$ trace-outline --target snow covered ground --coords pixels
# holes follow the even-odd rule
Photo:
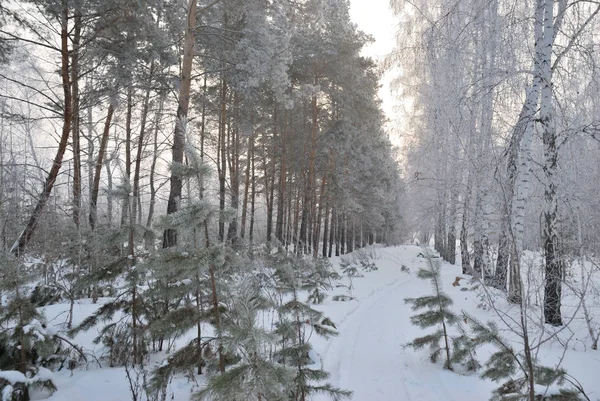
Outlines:
[[[414,313],[403,299],[409,297],[417,297],[431,293],[431,283],[415,277],[419,267],[424,267],[428,260],[418,255],[424,250],[416,246],[386,247],[374,247],[371,251],[378,270],[362,273],[364,277],[343,277],[322,305],[315,306],[332,319],[340,332],[339,336],[327,340],[313,337],[312,343],[326,371],[331,373],[330,383],[342,388],[352,390],[356,401],[441,401],[445,400],[476,401],[487,400],[497,384],[479,378],[478,373],[462,374],[444,370],[441,363],[433,364],[429,361],[427,350],[416,351],[404,345],[426,332],[410,324],[409,317]],[[95,361],[90,361],[86,369],[57,372],[54,380],[59,390],[48,399],[54,401],[124,401],[131,400],[128,380],[124,368],[99,368]],[[549,341],[539,348],[539,356],[546,365],[554,365],[563,357],[562,364],[583,386],[591,400],[600,400],[600,351],[592,351],[586,344],[585,325],[578,324],[558,334],[557,340]],[[454,300],[453,311],[465,310],[482,321],[499,320],[499,314],[505,318],[517,316],[518,309],[492,293],[489,297],[496,309],[483,306],[481,289],[464,291],[473,286],[457,267],[445,263],[441,266],[444,289]],[[174,401],[188,401],[191,392],[202,385],[202,377],[195,384],[182,377],[173,381],[169,389]],[[91,343],[96,334],[93,330],[77,337],[74,341],[101,356],[102,347]],[[54,305],[46,308],[46,315],[56,325],[64,321],[65,305]],[[99,306],[83,302],[75,306],[75,325]],[[518,337],[507,330],[501,334],[514,340],[514,346],[518,347]],[[346,301],[333,301],[335,294],[353,298]],[[548,327],[539,326],[540,339],[548,334]],[[457,276],[465,277],[458,286],[451,286]],[[482,363],[488,358],[484,348],[479,356]],[[332,258],[333,266],[339,266],[340,258]],[[323,401],[327,399],[317,396],[314,400]],[[45,398],[40,393],[36,399]],[[530,312],[535,315],[536,307]]]
[[[431,293],[431,284],[416,277],[418,267],[424,267],[428,260],[417,256],[424,251],[415,245],[406,247],[380,248],[376,251],[380,258],[376,262],[379,270],[367,273],[364,278],[355,279],[355,291],[356,301],[351,301],[349,310],[333,312],[327,304],[323,309],[338,318],[340,335],[321,348],[325,370],[331,372],[333,384],[354,391],[354,400],[366,401],[419,400],[427,401],[444,400],[478,401],[487,399],[494,385],[470,376],[462,376],[442,369],[441,364],[435,365],[428,361],[427,351],[417,352],[404,346],[424,332],[410,324],[409,318],[413,313],[403,298],[416,297]],[[445,264],[442,275],[445,289],[454,299],[463,297],[468,305],[471,294],[461,293],[460,288],[450,286],[461,269]],[[402,264],[408,268],[409,272],[401,270]]]

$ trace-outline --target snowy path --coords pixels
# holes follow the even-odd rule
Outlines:
[[[423,260],[416,263],[410,263],[411,275],[400,272],[396,267],[396,272],[383,272],[391,281],[361,299],[357,307],[344,317],[338,326],[340,335],[332,339],[322,355],[325,370],[331,373],[330,382],[334,385],[354,392],[353,401],[426,401],[481,400],[481,393],[464,384],[472,383],[472,379],[443,370],[440,365],[431,364],[426,356],[426,352],[417,352],[403,346],[423,333],[410,324],[408,317],[413,313],[403,300],[407,297],[418,297],[428,290],[428,285],[419,280],[414,273]],[[320,401],[329,399],[325,397],[315,397]]]
[[[324,356],[326,370],[332,372],[332,382],[341,387],[354,390],[354,400],[388,401],[395,400],[452,400],[449,396],[449,392],[442,379],[435,375],[424,372],[429,366],[423,366],[423,361],[415,360],[413,353],[404,349],[403,345],[411,340],[406,334],[415,332],[406,319],[406,313],[398,313],[400,308],[406,308],[404,301],[405,297],[419,294],[408,294],[411,282],[415,279],[407,277],[404,282],[399,280],[368,298],[341,324],[339,337],[335,338]],[[446,372],[438,371],[439,376],[445,376]]]

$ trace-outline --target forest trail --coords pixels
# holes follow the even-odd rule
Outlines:
[[[379,281],[382,285],[374,289],[359,301],[359,305],[342,319],[338,327],[340,334],[331,340],[322,354],[324,369],[331,373],[330,383],[336,386],[353,391],[353,401],[426,401],[481,400],[481,391],[467,388],[475,382],[472,377],[459,375],[442,369],[441,364],[431,364],[424,352],[417,352],[405,345],[423,332],[410,324],[409,317],[414,314],[404,298],[419,297],[431,291],[430,282],[416,278],[416,271],[425,264],[426,259],[415,257],[419,250],[415,246],[389,249],[380,249],[383,259],[377,264],[380,268],[375,274],[380,276]],[[392,260],[401,260],[409,268],[410,274],[400,270]],[[456,272],[453,267],[445,266],[447,280]],[[318,396],[315,400],[324,401],[328,397]]]

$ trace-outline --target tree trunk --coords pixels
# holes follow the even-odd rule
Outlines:
[[[82,20],[81,10],[77,4],[74,15],[73,40],[73,46],[71,54],[71,85],[73,109],[72,112],[72,136],[73,158],[73,202],[72,206],[73,220],[78,230],[80,223],[81,197],[81,167],[80,124],[80,109],[79,86],[79,61]]]
[[[239,132],[238,128],[239,124],[239,96],[236,92],[234,95],[234,119],[229,130],[231,135],[227,135],[230,137],[229,167],[230,175],[230,196],[231,206],[235,213],[230,222],[228,228],[227,239],[230,244],[235,244],[237,237],[237,218],[239,199]]]
[[[225,370],[225,360],[224,351],[222,343],[221,332],[221,313],[219,307],[219,300],[217,290],[216,277],[214,267],[212,263],[209,266],[209,274],[211,287],[212,297],[212,303],[215,322],[216,331],[219,341],[218,349],[219,359],[219,372],[224,374]],[[210,240],[208,234],[208,227],[206,219],[204,222],[205,236],[205,244],[206,248],[210,248]]]
[[[253,240],[254,229],[255,215],[256,188],[255,161],[254,144],[253,144],[252,148],[251,171],[251,206],[250,219],[249,236],[249,240],[252,244]]]
[[[456,243],[457,239],[456,234],[456,221],[458,205],[458,190],[455,185],[451,190],[450,197],[450,209],[448,219],[448,226],[447,239],[444,259],[450,263],[455,265],[456,259]]]
[[[36,228],[42,212],[50,196],[58,175],[68,143],[69,135],[71,130],[72,114],[72,101],[69,71],[69,49],[68,45],[69,35],[69,25],[68,27],[69,11],[67,0],[62,0],[61,5],[61,76],[64,100],[62,132],[57,152],[53,164],[44,184],[42,191],[27,224],[22,232],[11,248],[11,253],[20,256],[29,242]]]
[[[294,201],[293,203],[294,195],[294,174],[290,173],[287,180],[287,192],[286,196],[287,210],[285,228],[285,244],[286,252],[289,248],[289,245],[294,242],[292,230],[293,226],[293,210]]]
[[[329,247],[327,256],[330,258],[332,257],[333,246],[336,239],[337,224],[336,223],[337,219],[336,208],[332,205],[331,212],[331,225],[329,239]],[[337,256],[337,251],[336,254]]]
[[[340,254],[343,255],[346,253],[346,233],[347,235],[346,226],[346,214],[347,213],[343,212],[342,213],[339,220],[340,227],[340,241],[339,239],[340,247]]]
[[[329,232],[329,202],[328,200],[325,204],[324,213],[324,217],[323,238],[322,255],[325,259],[327,257],[328,245],[328,241],[330,233]]]
[[[107,202],[107,218],[108,226],[111,227],[113,226],[113,172],[111,169],[110,163],[113,159],[114,155],[111,155],[110,159],[107,158],[106,162],[104,162],[107,178],[107,192],[106,196]],[[97,215],[97,210],[95,212]],[[116,143],[116,137],[115,140]]]
[[[269,188],[267,196],[267,228],[266,226],[267,234],[267,240],[269,243],[272,239],[273,218],[274,212],[274,200],[275,178],[275,164],[273,161],[271,164],[271,171],[269,175],[269,183],[268,188]]]
[[[304,253],[307,251],[308,241],[308,235],[309,214],[312,208],[311,201],[314,189],[316,151],[316,140],[318,128],[318,111],[317,96],[313,94],[311,104],[311,112],[312,118],[311,127],[310,152],[307,176],[305,191],[303,199],[302,218],[300,228],[300,239],[299,237],[301,252]],[[314,85],[318,85],[318,80],[315,73]]]
[[[140,330],[138,327],[138,323],[140,319],[140,311],[141,303],[138,298],[138,293],[137,289],[140,282],[141,277],[138,276],[139,272],[135,270],[136,261],[134,235],[135,231],[134,225],[135,215],[133,212],[133,204],[136,202],[128,201],[129,210],[127,212],[127,216],[129,217],[128,228],[128,247],[127,256],[129,267],[129,273],[131,278],[132,298],[131,314],[132,324],[133,361],[134,364],[141,364],[143,360],[143,347],[139,347],[142,343]]]
[[[462,220],[460,238],[461,262],[462,274],[472,274],[472,269],[470,261],[470,256],[468,248],[468,216],[470,193],[471,181],[470,176],[467,181],[467,186],[465,190],[464,200],[462,214]]]
[[[294,246],[294,253],[301,254],[300,245],[299,233],[300,207],[300,188],[297,186],[295,189],[295,194],[294,198],[295,200],[294,207],[294,211],[292,231],[291,238],[293,242]]]
[[[162,115],[165,97],[166,97],[166,93],[162,93],[160,96],[159,105],[154,119],[153,136],[153,153],[149,176],[150,188],[150,197],[146,227],[150,228],[152,225],[156,200],[156,194],[157,190],[155,184],[156,166],[159,154],[158,151],[158,137],[160,118]]]
[[[95,150],[94,147],[94,132],[95,134],[93,119],[93,108],[91,104],[88,104],[86,117],[87,119],[86,127],[87,135],[87,170],[88,178],[87,176],[88,196],[88,201],[92,200],[91,199],[94,177],[95,166],[94,157]],[[86,84],[86,91],[89,92],[92,86],[89,80]]]
[[[317,211],[314,231],[313,238],[313,253],[315,258],[317,258],[319,251],[319,242],[320,236],[323,205],[325,201],[327,180],[326,179],[326,174],[324,174],[322,178]]]
[[[187,123],[192,75],[191,76],[193,62],[195,38],[197,20],[196,16],[197,12],[197,0],[188,0],[187,24],[184,39],[184,53],[182,63],[181,80],[179,91],[178,105],[172,152],[172,164],[182,164],[184,151],[185,138],[185,134],[184,130]],[[182,180],[177,174],[172,171],[170,181],[171,185],[167,207],[167,215],[177,212],[182,194]],[[164,230],[163,239],[163,248],[173,247],[177,245],[177,231],[174,227]]]
[[[542,66],[544,39],[544,9],[543,0],[537,0],[534,31],[535,37],[535,51],[533,80],[531,86],[526,92],[526,97],[514,131],[510,149],[508,170],[509,180],[513,179],[514,183],[508,182],[512,184],[511,215],[511,230],[513,235],[511,248],[508,302],[520,304],[522,300],[522,287],[520,273],[521,256],[523,251],[524,223],[525,210],[529,188],[529,167],[530,151],[534,128],[534,116],[537,111],[542,82]]]
[[[507,225],[509,223],[506,209],[504,215],[502,216],[501,227],[498,242],[498,253],[493,281],[490,283],[493,287],[505,292],[507,283],[508,271],[508,265],[510,254],[509,242]]]
[[[133,197],[132,211],[134,218],[137,218],[138,214],[138,209],[140,201],[140,178],[142,157],[144,146],[147,119],[149,111],[150,95],[150,86],[152,83],[155,65],[153,60],[150,65],[148,83],[149,87],[146,90],[144,97],[140,120],[140,130],[138,139],[134,170],[133,187],[132,193]],[[137,223],[141,223],[141,219],[139,219]],[[141,213],[140,209],[139,213]]]
[[[558,156],[556,127],[553,117],[554,109],[553,104],[551,60],[554,35],[553,16],[554,0],[544,0],[544,46],[542,46],[541,67],[542,78],[540,120],[543,130],[543,142],[545,159],[543,169],[545,177],[545,187],[544,191],[545,209],[543,216],[543,243],[545,259],[545,271],[544,312],[545,322],[554,326],[562,326],[561,305],[562,265],[558,248],[557,207],[558,209],[555,177],[557,168]]]
[[[94,176],[90,202],[89,221],[91,230],[94,230],[97,222],[97,203],[99,192],[99,188],[102,165],[103,165],[103,160],[106,150],[114,109],[113,100],[109,105],[106,118],[96,163]]]
[[[437,190],[442,192],[438,194],[438,201],[436,213],[435,238],[435,250],[442,256],[446,254],[446,247],[445,243],[446,235],[446,209],[445,194],[445,190]]]
[[[280,161],[278,192],[277,212],[276,219],[276,237],[282,244],[284,241],[283,231],[284,227],[284,211],[286,188],[286,132],[287,112],[286,110],[284,117],[284,126],[281,132],[281,144],[280,150],[281,154]]]
[[[246,172],[244,190],[244,196],[242,206],[241,222],[240,233],[240,238],[244,239],[245,235],[246,223],[247,217],[248,199],[250,190],[251,180],[251,162],[254,156],[253,154],[254,142],[254,129],[252,126],[252,131],[249,139],[247,156],[246,165]]]
[[[200,144],[200,152],[201,164],[204,165],[205,159],[205,152],[206,130],[206,115],[207,93],[207,74],[204,74],[203,81],[203,100],[201,114]],[[204,184],[205,183],[203,175],[201,175],[199,185],[199,195],[200,199],[204,199],[204,193],[205,189]]]
[[[131,191],[131,153],[133,106],[133,87],[130,85],[127,89],[126,124],[125,131],[126,135],[125,142],[125,173],[123,185],[127,188],[127,192],[122,201],[121,226],[122,227],[129,224],[129,214],[132,210],[131,206],[132,200],[130,195]]]
[[[353,237],[354,235],[353,218],[349,219],[347,217],[345,221],[346,231],[346,253],[350,253],[353,252]]]
[[[275,172],[275,160],[269,160],[266,146],[263,142],[263,163],[265,187],[266,213],[266,242],[272,242],[272,235],[274,204],[274,194]],[[271,143],[273,143],[276,136],[276,127],[275,129]]]
[[[219,127],[219,133],[217,155],[217,166],[219,181],[219,212],[220,210],[218,229],[218,237],[220,242],[223,242],[225,237],[225,223],[223,213],[225,207],[226,185],[226,148],[227,106],[227,84],[224,78],[221,79],[221,95]]]
[[[494,103],[494,75],[497,68],[497,58],[496,54],[497,50],[498,31],[497,27],[498,21],[498,0],[491,0],[484,14],[487,21],[485,31],[483,34],[487,40],[483,41],[484,45],[483,58],[483,81],[486,88],[489,88],[483,96],[482,103],[481,131],[483,135],[482,140],[482,163],[484,162],[484,158],[492,152],[492,130]],[[489,240],[489,233],[490,229],[488,220],[489,206],[489,190],[485,189],[482,194],[482,232],[483,264],[484,282],[487,284],[493,284],[493,279],[494,275]],[[484,167],[482,171],[486,171],[490,168]]]

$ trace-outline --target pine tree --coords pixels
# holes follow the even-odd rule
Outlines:
[[[337,335],[335,324],[327,317],[307,304],[300,301],[299,295],[306,281],[303,275],[311,271],[310,265],[311,261],[295,256],[288,256],[282,253],[271,257],[270,263],[275,270],[277,289],[280,293],[288,297],[276,308],[279,315],[276,331],[282,348],[276,353],[281,362],[294,368],[293,387],[290,394],[294,401],[304,401],[312,394],[324,394],[337,401],[351,397],[352,392],[337,388],[328,383],[322,384],[316,384],[326,380],[330,375],[321,368],[316,366],[318,362],[315,358],[311,345],[308,341],[313,332],[326,338]]]
[[[110,349],[110,365],[122,365],[127,363],[140,364],[149,351],[162,351],[165,343],[181,336],[193,327],[198,327],[198,338],[178,352],[185,353],[182,363],[177,353],[171,359],[176,362],[173,367],[167,364],[158,370],[156,383],[166,383],[173,373],[195,366],[201,371],[201,323],[209,320],[210,313],[203,313],[202,298],[211,293],[209,272],[215,266],[224,264],[224,250],[222,246],[210,246],[207,230],[207,221],[215,211],[205,200],[194,197],[176,211],[164,217],[157,227],[167,232],[172,229],[179,233],[177,246],[155,249],[153,243],[148,251],[142,247],[134,246],[148,236],[149,230],[137,224],[131,218],[129,224],[116,231],[110,242],[119,250],[118,244],[127,243],[127,250],[109,264],[96,268],[94,274],[87,279],[92,283],[104,280],[121,283],[114,299],[104,305],[73,330],[72,334],[89,329],[103,322],[107,322],[95,341],[102,342]],[[187,163],[174,163],[171,167],[172,172],[182,180],[200,183],[207,170],[188,138],[188,124],[184,118],[177,122],[186,139],[184,150]],[[114,193],[125,200],[129,195],[129,185],[123,185],[123,189]],[[111,321],[118,311],[126,317],[118,323]],[[188,364],[190,354],[193,358],[192,365]]]
[[[272,358],[272,350],[276,347],[278,339],[277,335],[261,325],[261,314],[268,313],[273,310],[274,305],[261,291],[261,284],[253,275],[242,278],[233,288],[232,294],[236,294],[223,316],[223,325],[222,329],[223,345],[228,354],[234,354],[238,361],[225,372],[221,374],[211,376],[205,389],[197,394],[198,399],[206,399],[216,401],[225,401],[241,399],[250,401],[267,400],[285,400],[287,395],[292,391],[291,387],[294,379],[294,369],[278,362]]]
[[[315,304],[320,304],[325,300],[326,296],[324,291],[333,289],[332,280],[336,280],[340,278],[339,274],[334,270],[333,270],[330,262],[326,259],[319,258],[310,263],[306,263],[309,270],[305,272],[305,276],[303,280],[302,289],[309,292],[308,301]]]
[[[359,271],[359,267],[356,261],[352,260],[352,255],[345,255],[340,258],[340,267],[342,271],[350,280],[353,278],[364,277]]]
[[[238,295],[228,288],[237,282],[239,273],[246,264],[246,260],[225,243],[212,244],[208,228],[210,219],[219,213],[202,196],[203,176],[208,172],[201,157],[191,144],[186,120],[179,120],[180,130],[187,136],[184,148],[187,163],[174,163],[171,167],[173,174],[188,184],[189,190],[194,182],[198,189],[197,196],[190,191],[188,204],[179,205],[178,210],[167,215],[160,223],[160,228],[166,232],[177,232],[177,245],[160,250],[149,259],[151,288],[148,293],[152,307],[152,317],[148,325],[153,342],[158,341],[158,351],[162,350],[162,343],[165,338],[177,338],[195,327],[197,334],[196,338],[170,355],[164,363],[153,371],[150,386],[152,393],[163,394],[172,376],[181,372],[192,375],[195,368],[200,375],[204,366],[211,372],[225,373],[225,364],[233,362],[225,354],[230,352],[223,346],[224,325],[227,321],[225,313],[231,310],[231,305],[221,301],[221,293],[225,299],[236,300]],[[211,324],[215,328],[216,338],[206,338],[201,335],[203,324]],[[218,350],[218,362],[216,367],[212,358],[204,358],[205,354],[211,354],[214,347]],[[216,394],[227,391],[216,384]],[[205,303],[212,305],[205,309]],[[210,379],[217,383],[219,379]]]
[[[433,327],[438,328],[435,332],[415,339],[408,345],[416,349],[420,349],[428,346],[431,352],[430,358],[433,363],[437,362],[442,353],[445,353],[445,359],[444,368],[452,371],[451,344],[451,340],[448,332],[449,326],[456,324],[459,318],[449,308],[453,303],[452,299],[443,292],[440,275],[440,264],[438,260],[433,260],[431,256],[427,257],[429,267],[419,269],[417,274],[419,278],[431,281],[433,289],[433,295],[427,295],[417,298],[406,298],[404,301],[412,305],[412,310],[415,311],[422,309],[427,309],[426,311],[410,317],[411,323],[423,329]]]
[[[461,363],[468,372],[474,372],[480,369],[481,365],[476,356],[476,347],[470,334],[461,324],[456,325],[456,326],[460,334],[454,337],[452,343],[452,347],[451,362],[456,364]]]
[[[470,335],[472,347],[476,348],[484,344],[489,344],[496,347],[497,351],[493,353],[485,364],[481,377],[489,379],[495,382],[503,382],[492,394],[491,401],[510,400],[532,400],[544,395],[545,389],[552,385],[559,386],[559,395],[549,395],[544,398],[550,400],[554,399],[568,401],[580,400],[581,388],[573,382],[568,374],[562,367],[549,367],[540,365],[532,355],[532,351],[525,349],[521,351],[516,350],[507,340],[500,335],[497,325],[492,320],[486,324],[463,312],[463,317],[469,324],[471,331]],[[566,383],[573,384],[572,388],[565,387]]]
[[[10,255],[2,253],[0,257],[0,292],[9,297],[6,305],[0,303],[0,389],[3,399],[14,401],[29,401],[29,386],[40,387],[54,392],[56,388],[52,381],[51,372],[46,368],[59,363],[64,353],[56,333],[48,327],[44,317],[36,308],[28,296],[28,285],[36,279],[35,272],[29,271]]]
[[[105,283],[109,283],[114,296],[91,315],[86,318],[78,325],[70,330],[71,337],[106,322],[93,342],[103,343],[109,351],[109,366],[124,365],[129,362],[140,363],[148,351],[146,325],[141,324],[148,315],[145,293],[148,289],[143,285],[147,274],[147,266],[144,262],[145,252],[141,249],[136,249],[135,244],[139,242],[146,232],[144,227],[131,223],[116,229],[96,230],[92,235],[93,241],[90,245],[96,244],[102,237],[106,242],[102,244],[103,249],[112,250],[110,258],[105,252],[103,260],[97,260],[92,250],[86,263],[90,266],[82,270],[84,273],[76,285],[80,288],[90,287],[95,288],[95,293]],[[124,186],[118,193],[124,198],[127,192]],[[122,314],[123,318],[116,321],[112,320],[116,314]]]

